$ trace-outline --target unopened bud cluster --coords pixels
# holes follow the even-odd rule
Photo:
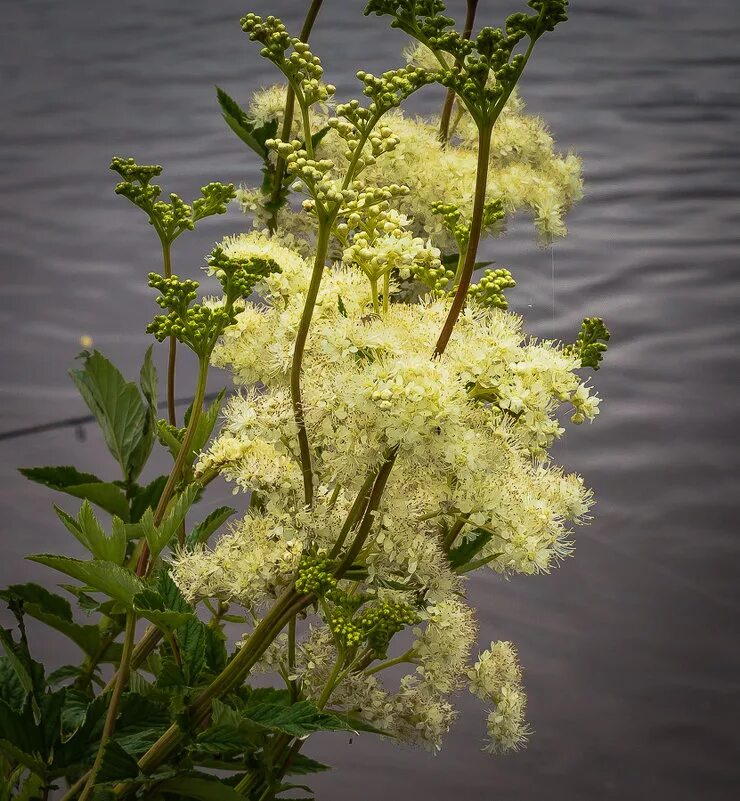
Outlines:
[[[580,357],[582,367],[589,367],[595,370],[599,370],[599,365],[608,347],[607,343],[610,338],[610,333],[601,318],[591,317],[583,320],[576,342],[564,349],[566,353]]]
[[[280,268],[275,261],[268,258],[262,258],[254,256],[244,257],[236,257],[227,255],[222,246],[217,245],[209,256],[207,262],[208,267],[207,272],[215,277],[221,283],[228,300],[234,300],[248,297],[258,282],[269,274],[282,272]]]
[[[409,188],[403,185],[395,184],[379,187],[363,187],[361,182],[357,181],[352,184],[352,197],[340,209],[338,215],[339,221],[335,227],[335,232],[340,240],[345,244],[349,233],[363,227],[370,227],[377,228],[382,215],[388,218],[387,212],[391,209],[391,201],[396,198],[404,197],[409,194]]]
[[[492,269],[487,269],[478,283],[470,287],[469,295],[476,300],[478,305],[488,308],[498,308],[504,310],[508,309],[508,302],[504,294],[505,289],[516,287],[516,282],[508,269],[502,268]]]
[[[163,168],[159,165],[140,165],[132,158],[113,157],[110,168],[121,176],[123,180],[116,185],[115,192],[128,199],[148,215],[150,224],[155,228],[163,243],[170,243],[186,230],[193,230],[197,221],[208,216],[225,213],[228,202],[236,196],[235,187],[231,184],[212,182],[201,188],[202,196],[193,201],[192,205],[186,203],[175,193],[169,194],[170,202],[158,200],[162,190],[160,186],[150,183],[151,179],[161,174]]]
[[[348,162],[352,162],[355,176],[366,167],[376,163],[377,158],[396,149],[400,141],[393,133],[392,129],[386,125],[374,127],[377,120],[369,110],[359,105],[357,99],[345,104],[340,104],[337,108],[337,116],[329,119],[327,125],[339,135],[347,144],[343,156]],[[365,144],[369,144],[369,152],[365,150]]]
[[[393,636],[406,627],[414,625],[420,621],[419,615],[406,603],[385,599],[376,600],[366,606],[357,614],[358,607],[372,597],[365,594],[358,596],[349,596],[336,589],[333,595],[334,606],[331,612],[330,623],[334,636],[345,648],[354,648],[366,642],[376,657],[383,657]]]
[[[304,594],[313,594],[319,597],[323,597],[332,591],[337,587],[337,581],[332,572],[336,566],[334,561],[324,554],[305,554],[301,559],[296,575],[295,586],[297,591]]]
[[[370,112],[378,117],[400,104],[414,92],[434,80],[434,75],[422,68],[410,65],[403,68],[386,71],[380,77],[364,71],[357,71],[357,78],[364,83],[363,94],[371,99]]]
[[[199,356],[207,356],[224,329],[235,322],[237,312],[233,302],[249,295],[258,281],[272,273],[281,271],[278,265],[270,259],[253,257],[247,258],[228,257],[221,246],[217,246],[208,258],[208,271],[217,278],[224,291],[224,301],[219,304],[196,304],[191,306],[197,295],[198,282],[189,279],[181,280],[178,276],[164,277],[156,273],[149,273],[149,285],[161,292],[156,302],[169,313],[156,316],[147,328],[147,333],[152,333],[160,342],[171,336],[189,347]]]
[[[418,623],[421,617],[407,604],[396,602],[386,599],[382,599],[375,604],[363,610],[359,617],[360,625],[365,634],[368,644],[373,650],[376,656],[384,657],[391,639],[396,634],[408,626],[412,626]]]
[[[301,94],[303,102],[308,106],[328,100],[336,91],[334,85],[322,83],[323,68],[320,59],[311,52],[309,45],[298,38],[290,37],[283,22],[271,15],[263,18],[253,13],[249,13],[241,19],[241,27],[249,36],[251,40],[260,42],[263,46],[261,55],[276,64]],[[288,57],[286,53],[292,46],[292,51]]]

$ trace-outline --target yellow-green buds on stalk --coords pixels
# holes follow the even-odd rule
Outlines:
[[[595,370],[599,370],[599,365],[608,346],[607,344],[610,338],[610,333],[601,318],[593,317],[584,319],[575,343],[564,348],[566,354],[580,356],[582,368],[589,367]]]
[[[200,357],[208,356],[221,333],[236,320],[235,302],[249,295],[259,280],[274,272],[280,272],[278,265],[269,259],[228,257],[221,246],[216,246],[208,260],[208,272],[217,278],[224,291],[224,301],[219,304],[200,304],[190,305],[197,295],[198,282],[191,280],[181,280],[178,276],[164,277],[156,273],[149,273],[149,285],[161,293],[156,302],[169,312],[165,315],[157,315],[147,328],[147,332],[152,334],[161,342],[170,335],[189,347]]]
[[[490,308],[508,309],[508,302],[504,294],[504,290],[516,286],[516,282],[508,269],[498,268],[493,270],[487,269],[478,283],[470,286],[469,295],[476,301],[479,306]]]
[[[295,583],[296,590],[301,593],[308,594],[313,594],[318,597],[322,597],[334,590],[338,583],[332,572],[336,566],[333,560],[323,554],[305,554],[301,559],[297,572]]]
[[[169,203],[157,199],[162,191],[160,186],[150,183],[151,179],[161,174],[163,168],[159,165],[140,165],[132,158],[114,157],[109,168],[118,173],[123,180],[116,185],[115,192],[128,199],[148,215],[150,224],[154,227],[163,243],[169,245],[185,230],[193,230],[197,221],[209,216],[225,213],[228,202],[236,196],[234,185],[212,182],[201,188],[202,196],[194,200],[190,206],[177,195],[171,192]]]
[[[375,658],[384,658],[390,641],[394,635],[408,626],[412,626],[420,621],[420,615],[405,602],[386,598],[376,599],[365,593],[350,595],[339,589],[335,589],[328,594],[332,602],[329,621],[334,637],[344,648],[354,648],[366,642]],[[366,603],[365,607],[357,612]]]
[[[260,54],[275,64],[284,74],[293,87],[303,105],[310,106],[316,103],[327,101],[335,92],[335,86],[321,82],[323,71],[320,59],[312,53],[308,44],[299,38],[290,36],[283,22],[271,15],[263,18],[253,13],[249,13],[241,19],[241,27],[249,36],[251,40],[260,42],[263,46]],[[291,46],[293,49],[290,55],[285,55]]]
[[[430,75],[432,79],[455,91],[479,126],[489,126],[495,121],[526,63],[527,55],[513,52],[516,46],[526,36],[532,45],[545,31],[552,31],[558,23],[566,20],[567,0],[531,0],[528,4],[536,13],[532,15],[520,12],[509,16],[504,29],[484,27],[473,41],[451,28],[455,21],[443,15],[445,5],[437,0],[371,0],[366,7],[365,14],[388,15],[392,17],[392,26],[403,30],[430,49],[440,62],[440,70]]]
[[[421,618],[408,604],[382,599],[372,606],[363,610],[359,617],[360,625],[369,645],[377,657],[382,658],[386,655],[387,648],[393,636],[408,626],[416,625]]]

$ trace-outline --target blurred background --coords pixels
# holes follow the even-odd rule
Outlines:
[[[599,499],[592,526],[579,532],[576,555],[550,576],[502,580],[492,573],[472,580],[469,595],[480,611],[481,643],[510,638],[520,647],[534,735],[526,752],[495,759],[480,752],[485,715],[473,698],[460,698],[461,716],[440,756],[434,756],[370,737],[320,736],[307,751],[337,767],[312,782],[321,801],[439,801],[488,797],[513,801],[735,800],[740,784],[738,721],[740,710],[740,566],[738,466],[740,227],[740,9],[734,0],[571,0],[571,21],[540,42],[520,87],[530,111],[546,117],[561,149],[578,151],[585,163],[586,197],[569,218],[570,235],[550,249],[537,248],[529,222],[514,223],[505,238],[487,243],[485,254],[510,267],[518,281],[510,302],[537,335],[572,339],[583,315],[603,315],[614,335],[603,367],[594,380],[605,400],[594,426],[571,427],[555,457],[584,475]],[[64,464],[113,478],[112,462],[95,427],[82,424],[10,439],[2,433],[87,413],[66,373],[86,336],[130,377],[136,374],[149,340],[143,330],[156,308],[144,276],[159,265],[158,241],[141,213],[115,194],[109,160],[114,153],[165,165],[162,186],[189,199],[209,180],[257,183],[258,163],[219,117],[214,83],[245,105],[253,88],[277,79],[237,24],[246,10],[277,14],[297,33],[308,0],[100,1],[2,0],[0,43],[0,267],[0,499],[2,526],[0,583],[57,580],[48,570],[23,560],[31,552],[74,549],[52,512],[52,500],[70,509],[75,503],[21,478],[15,467]],[[361,0],[326,0],[311,40],[341,98],[356,94],[355,69],[379,70],[400,64],[405,37],[380,18],[363,18]],[[175,272],[195,276],[215,240],[249,225],[235,208],[178,240],[174,249]],[[524,2],[480,0],[478,23],[497,24]],[[428,89],[413,98],[409,107],[422,115],[439,109],[441,90]],[[59,665],[66,657],[60,640],[36,639],[36,655]],[[183,358],[178,385],[187,394],[189,366]],[[229,488],[215,485],[212,504],[231,496]],[[449,7],[462,20],[463,1]],[[211,390],[228,379],[214,374]]]

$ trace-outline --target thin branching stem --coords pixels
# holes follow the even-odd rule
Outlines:
[[[171,426],[176,426],[176,406],[175,397],[176,391],[175,382],[177,347],[177,339],[170,335],[168,345],[167,384],[167,398],[168,420]],[[172,274],[171,255],[171,241],[165,238],[161,238],[164,277],[170,278]]]
[[[282,186],[285,176],[286,164],[284,158],[278,155],[275,166],[274,183],[273,190],[270,198],[269,205],[272,211],[268,227],[271,234],[276,232],[278,225],[278,213]],[[291,132],[295,105],[295,93],[292,85],[288,84],[286,91],[286,96],[280,137],[282,141],[289,141]],[[302,41],[307,42],[322,4],[323,0],[313,0],[306,17],[299,37]]]
[[[439,136],[441,143],[447,143],[450,133],[450,121],[454,103],[455,95],[454,89],[450,88],[446,94],[444,103],[440,118]],[[466,17],[463,30],[463,38],[470,39],[474,23],[477,8],[479,0],[467,0],[467,6]]]
[[[120,665],[117,675],[117,679],[112,692],[96,757],[87,779],[84,789],[81,794],[79,801],[88,801],[95,789],[95,779],[102,763],[106,746],[114,732],[121,698],[128,682],[130,659],[132,654],[136,623],[136,614],[132,611],[127,614],[125,633]]]

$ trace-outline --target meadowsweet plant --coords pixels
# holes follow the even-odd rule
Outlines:
[[[476,27],[473,0],[461,32],[438,0],[371,0],[366,7],[411,38],[405,65],[379,75],[358,71],[361,98],[338,100],[307,40],[322,4],[313,0],[299,37],[273,16],[244,15],[240,26],[284,81],[256,91],[247,110],[220,88],[217,99],[228,127],[262,160],[263,183],[237,193],[252,222],[214,246],[203,268],[221,287],[217,297],[200,297],[198,281],[172,272],[172,241],[237,196],[232,184],[210,183],[194,203],[159,201],[159,168],[116,156],[110,166],[122,178],[115,191],[145,212],[162,245],[162,271],[148,276],[159,310],[146,331],[168,344],[167,419],[159,419],[159,389],[150,347],[137,382],[127,381],[101,353],[84,352],[71,376],[97,421],[120,472],[109,480],[66,466],[23,469],[25,476],[68,496],[55,514],[88,556],[36,555],[30,558],[61,575],[61,593],[33,584],[11,585],[0,594],[18,622],[15,630],[0,630],[4,655],[0,660],[0,799],[280,799],[313,797],[303,776],[328,768],[302,751],[314,731],[363,732],[438,751],[456,716],[456,695],[467,690],[480,699],[486,752],[518,750],[530,735],[522,673],[514,645],[481,632],[465,593],[468,576],[479,569],[496,578],[547,573],[572,552],[572,526],[586,522],[593,498],[581,479],[552,463],[548,448],[573,424],[595,419],[600,405],[583,368],[598,369],[610,335],[599,318],[587,318],[571,344],[533,339],[507,305],[515,281],[507,268],[478,260],[480,239],[500,236],[513,212],[529,211],[540,239],[565,235],[564,216],[580,195],[580,162],[558,154],[543,122],[527,114],[514,88],[538,41],[566,19],[566,0],[532,0],[500,28]],[[69,639],[82,652],[80,661],[48,669],[34,660],[25,624],[30,617]],[[175,411],[175,352],[190,349],[200,367],[191,405],[178,426]],[[443,102],[439,119],[417,119],[403,109],[414,92],[436,88]],[[209,366],[227,368],[237,389],[206,404]],[[232,484],[237,508],[208,506],[208,486],[218,477]],[[173,457],[169,474],[140,480],[156,444]],[[243,632],[235,645],[225,635],[226,622]]]

